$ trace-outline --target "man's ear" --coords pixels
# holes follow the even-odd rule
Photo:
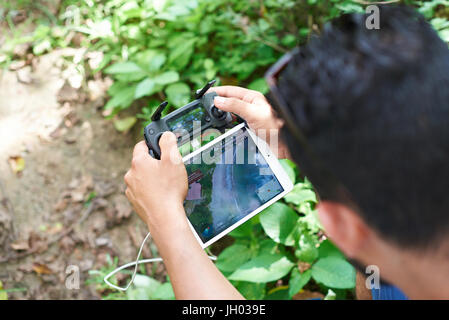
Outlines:
[[[344,205],[336,202],[327,201],[323,201],[318,204],[317,208],[320,221],[326,233],[329,237],[348,257],[353,258],[358,257],[366,243],[369,241],[372,234],[369,228],[356,212]]]

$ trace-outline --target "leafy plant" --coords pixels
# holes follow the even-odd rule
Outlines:
[[[284,53],[294,46],[304,44],[312,32],[318,32],[324,23],[343,13],[361,12],[365,9],[358,1],[344,0],[262,0],[258,1],[216,0],[63,0],[58,14],[54,16],[35,1],[19,0],[16,8],[39,10],[44,16],[32,17],[25,23],[34,23],[38,26],[31,34],[22,34],[22,28],[13,24],[13,17],[17,12],[10,3],[0,6],[0,22],[8,26],[0,50],[0,65],[6,66],[15,59],[14,47],[29,42],[33,55],[41,55],[59,47],[80,46],[103,53],[101,64],[90,73],[101,72],[115,81],[108,91],[110,98],[104,107],[111,118],[133,105],[137,107],[137,113],[114,120],[117,131],[127,132],[140,119],[147,123],[155,107],[163,100],[168,100],[171,106],[166,113],[188,102],[193,89],[201,87],[212,78],[218,78],[220,84],[240,85],[265,93],[268,88],[263,78],[264,71]],[[310,182],[299,174],[294,164],[285,160],[281,162],[295,185],[294,190],[280,201],[230,233],[234,243],[220,253],[216,265],[247,299],[290,299],[303,289],[321,292],[328,299],[345,298],[355,284],[355,271],[342,254],[322,233],[315,211],[316,197]],[[117,266],[117,257],[113,261],[109,258],[108,266],[90,273],[89,283],[93,283],[105,299],[151,299],[174,298],[170,282],[162,283],[144,274],[138,275],[135,285],[126,293],[112,291],[103,282],[103,277]],[[433,0],[429,1],[405,0],[407,4],[414,6],[426,17],[444,40],[449,42],[449,0]],[[75,34],[80,40],[74,43]]]
[[[217,77],[221,84],[243,85],[265,93],[268,87],[262,77],[265,69],[291,48],[306,41],[310,30],[343,12],[355,9],[360,11],[362,7],[347,0],[321,1],[298,1],[284,0],[280,1],[196,0],[166,0],[162,1],[146,0],[127,1],[123,0],[86,2],[82,9],[68,4],[63,15],[68,28],[84,34],[89,42],[95,43],[90,49],[104,51],[104,58],[99,69],[115,80],[108,92],[111,98],[104,107],[112,117],[137,101],[142,110],[138,117],[147,121],[156,106],[163,100],[168,100],[172,110],[186,104],[191,98],[192,89],[201,87],[208,81]]]
[[[314,208],[317,200],[311,185],[307,180],[300,177],[294,164],[288,160],[281,160],[285,168],[289,168],[290,176],[296,184],[292,192],[282,200],[274,204],[230,234],[235,243],[225,249],[218,257],[216,265],[236,286],[246,298],[272,298],[270,294],[276,292],[278,297],[291,298],[305,287],[319,288],[321,292],[326,293],[331,288],[337,297],[344,297],[346,293],[344,289],[352,289],[355,285],[355,270],[345,259],[343,255],[320,231],[320,227]]]
[[[102,71],[113,78],[114,83],[108,91],[110,98],[105,107],[111,118],[136,102],[141,112],[136,115],[147,123],[155,107],[163,100],[167,99],[172,107],[167,112],[179,107],[191,100],[191,90],[200,87],[213,78],[218,78],[220,84],[242,85],[265,93],[268,87],[262,77],[266,68],[292,47],[305,43],[312,31],[317,32],[325,22],[343,13],[364,11],[363,5],[354,0],[274,0],[252,1],[226,0],[92,0],[63,0],[58,16],[52,16],[44,6],[27,0],[18,2],[19,7],[36,9],[44,13],[36,22],[38,26],[32,34],[22,35],[10,20],[16,11],[10,10],[10,5],[0,8],[0,19],[5,19],[13,32],[13,38],[7,38],[0,51],[0,64],[12,62],[14,47],[23,43],[30,43],[34,54],[39,55],[58,47],[72,46],[75,33],[82,36],[79,45],[104,53],[103,61],[93,73]],[[444,40],[448,41],[448,0],[436,0],[428,1],[406,0],[407,4],[415,6],[432,24]],[[134,116],[128,117],[125,124],[119,123],[117,130],[126,131],[136,123]]]
[[[163,283],[145,274],[145,268],[140,269],[141,273],[136,275],[132,286],[125,292],[113,290],[103,281],[104,277],[118,267],[118,258],[111,259],[111,257],[107,254],[107,265],[97,270],[89,270],[89,277],[86,282],[87,285],[95,285],[95,289],[102,294],[103,299],[108,300],[121,300],[125,299],[130,300],[169,300],[175,298],[172,287],[169,281]],[[117,285],[118,281],[115,276],[110,278],[111,283]],[[132,271],[128,270],[123,271],[123,273],[131,276]]]

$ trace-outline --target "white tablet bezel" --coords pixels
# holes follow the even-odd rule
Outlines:
[[[293,184],[277,158],[270,149],[267,143],[262,139],[257,137],[254,132],[242,123],[231,129],[217,138],[182,158],[184,163],[193,157],[243,128],[244,128],[248,131],[249,135],[253,140],[257,148],[266,161],[281,185],[284,191],[258,208],[214,237],[204,243],[193,226],[188,219],[191,228],[196,238],[203,249],[209,246],[242,224],[247,221],[266,208],[283,197],[293,189]]]

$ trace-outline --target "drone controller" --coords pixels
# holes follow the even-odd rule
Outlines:
[[[151,118],[152,122],[144,128],[144,135],[146,143],[149,149],[150,155],[160,160],[161,152],[159,145],[159,140],[164,131],[169,131],[174,132],[178,140],[178,147],[194,138],[209,128],[217,128],[215,129],[225,128],[233,122],[232,114],[221,110],[214,106],[214,98],[218,95],[214,92],[206,93],[207,90],[214,85],[216,81],[212,80],[203,88],[197,91],[195,95],[195,100],[180,108],[161,118],[162,111],[166,108],[168,101],[163,101],[153,114]],[[201,132],[197,132],[194,122],[196,121],[201,124]]]

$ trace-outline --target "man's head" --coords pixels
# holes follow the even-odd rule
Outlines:
[[[292,114],[298,116],[303,109],[309,127],[304,132],[309,145],[325,166],[344,186],[359,209],[354,211],[344,202],[321,195],[320,220],[331,238],[351,257],[363,260],[364,250],[373,250],[372,246],[380,241],[396,248],[426,252],[440,248],[449,242],[449,49],[425,20],[410,8],[384,6],[380,11],[380,30],[367,30],[364,15],[346,16],[325,27],[321,35],[312,39],[290,62],[279,78],[278,87]],[[306,176],[313,176],[308,167],[300,166],[305,156],[302,148],[285,127],[282,132],[292,155]],[[368,249],[363,244],[366,239],[372,242]]]

